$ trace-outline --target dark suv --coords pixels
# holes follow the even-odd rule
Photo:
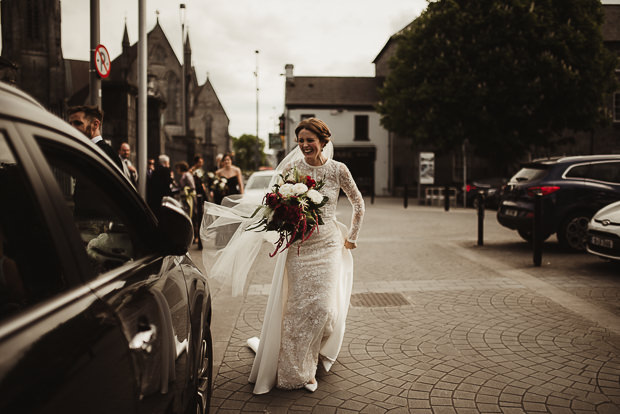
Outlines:
[[[531,241],[534,210],[534,195],[539,191],[543,196],[543,229],[545,238],[556,232],[559,243],[566,248],[579,251],[584,250],[588,223],[593,214],[604,206],[620,199],[620,155],[592,155],[590,156],[576,156],[536,160],[523,166],[509,181],[503,193],[497,215],[498,222],[506,227],[516,230],[526,240]]]

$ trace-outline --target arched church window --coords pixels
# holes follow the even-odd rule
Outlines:
[[[27,27],[26,32],[29,40],[34,41],[41,41],[41,30],[43,26],[42,22],[40,20],[41,11],[40,10],[41,5],[39,1],[35,0],[27,0],[27,16],[26,23]]]
[[[166,119],[168,123],[180,123],[180,111],[181,113],[180,92],[181,87],[179,78],[173,71],[169,71],[166,76],[165,81],[166,79]]]

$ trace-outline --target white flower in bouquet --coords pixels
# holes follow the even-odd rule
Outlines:
[[[308,187],[303,183],[297,183],[293,185],[293,193],[298,196],[303,194],[307,192],[308,191]]]
[[[225,177],[221,177],[220,179],[220,183],[221,182],[225,184],[227,183],[227,179]]]
[[[215,178],[215,174],[212,172],[208,172],[207,175],[211,180]]]
[[[323,200],[323,196],[319,191],[312,189],[307,192],[307,196],[312,202],[316,204],[320,204]]]
[[[220,181],[219,184],[219,188],[220,190],[224,190],[226,187],[226,182]]]
[[[289,183],[286,183],[279,187],[279,193],[284,197],[290,197],[294,195],[294,190],[293,192],[294,185]]]

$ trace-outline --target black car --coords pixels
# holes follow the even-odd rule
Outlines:
[[[469,184],[465,186],[466,202],[466,206],[477,208],[481,193],[484,197],[484,202],[485,208],[497,210],[502,191],[508,180],[502,177],[492,177],[490,178],[483,178],[474,180]],[[462,195],[460,198],[462,204]]]
[[[208,411],[212,377],[211,300],[206,278],[190,260],[187,250],[193,238],[191,222],[178,203],[169,197],[163,200],[159,222],[131,184],[108,156],[67,123],[46,111],[27,94],[0,82],[0,396],[0,413],[191,413]]]
[[[560,244],[567,249],[580,251],[585,250],[585,246],[588,223],[595,212],[604,206],[620,199],[620,155],[593,155],[589,156],[576,156],[537,160],[524,165],[510,180],[503,193],[497,215],[498,222],[508,228],[517,230],[524,239],[531,241],[534,211],[534,197],[536,193],[542,194],[543,221],[543,233],[546,238],[556,232]]]

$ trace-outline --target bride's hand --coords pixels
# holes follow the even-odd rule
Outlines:
[[[357,247],[355,243],[352,243],[347,240],[345,240],[344,245],[345,248],[348,249],[355,249]]]

